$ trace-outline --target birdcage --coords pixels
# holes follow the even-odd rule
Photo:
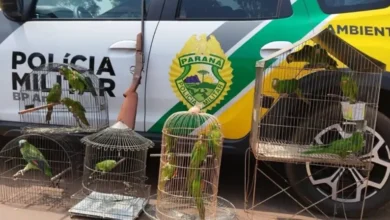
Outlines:
[[[294,163],[307,162],[330,166],[344,166],[363,167],[367,164],[361,156],[366,155],[371,151],[374,138],[372,133],[366,132],[366,126],[375,128],[376,119],[375,115],[369,117],[365,115],[367,111],[377,112],[382,75],[385,65],[369,57],[348,44],[327,29],[312,38],[307,38],[256,63],[257,72],[256,76],[251,146],[256,158],[260,160]],[[327,136],[323,136],[321,140],[317,138],[324,128],[336,124]]]
[[[142,203],[150,196],[150,186],[145,184],[146,178],[146,166],[148,151],[155,144],[150,140],[145,138],[123,124],[120,122],[97,133],[86,136],[80,140],[86,145],[82,183],[82,189],[72,197],[79,202],[69,211],[75,215],[96,216],[113,216],[117,219],[127,219],[136,217],[142,209]]]
[[[364,215],[371,170],[372,150],[375,138],[376,117],[377,113],[382,74],[385,68],[384,64],[358,50],[334,34],[331,29],[326,28],[297,42],[289,47],[281,50],[256,63],[256,74],[250,146],[247,152],[245,172],[245,209],[255,215],[256,208],[283,192],[302,208],[287,219],[303,218],[306,214],[316,219],[332,219],[339,217],[346,219],[360,217],[361,220]],[[259,201],[257,199],[257,178],[258,172],[268,179],[281,190],[272,195]],[[266,162],[287,162],[287,179]],[[346,207],[356,193],[361,196],[353,211],[347,211]],[[255,158],[253,173],[250,172],[251,156]],[[291,188],[296,191],[296,197],[288,191]],[[287,182],[289,186],[283,186],[280,182]],[[302,192],[302,188],[307,189],[306,194]],[[278,212],[275,217],[282,217]],[[354,176],[350,180],[349,175]]]
[[[214,219],[217,217],[218,201],[217,197],[218,193],[219,175],[222,153],[222,141],[223,139],[220,124],[215,116],[205,113],[198,112],[191,110],[173,113],[166,121],[163,128],[163,134],[158,185],[156,208],[156,217],[161,220],[170,219],[178,219],[180,215],[198,217],[201,219]]]
[[[80,179],[82,175],[82,145],[78,138],[56,134],[47,135],[43,134],[26,134],[17,137],[8,142],[0,152],[0,201],[5,203],[26,205],[27,206],[36,205],[43,206],[68,206],[70,196],[74,193],[72,185]]]
[[[40,66],[27,75],[26,81],[21,88],[20,93],[20,109],[19,113],[21,122],[29,124],[29,129],[35,132],[45,133],[48,127],[55,128],[50,130],[51,133],[61,133],[66,132],[70,133],[81,132],[94,132],[102,129],[108,126],[108,108],[107,97],[99,81],[99,78],[90,70],[76,65],[68,64],[51,63]],[[39,130],[44,126],[45,130]]]

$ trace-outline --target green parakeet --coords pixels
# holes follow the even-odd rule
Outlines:
[[[55,83],[49,93],[46,99],[47,104],[59,103],[61,99],[62,92],[60,84],[56,83]],[[50,107],[48,107],[48,111],[46,115],[46,122],[49,122],[51,119],[51,117],[53,110],[54,107],[52,106]]]
[[[349,138],[337,140],[330,143],[330,144],[318,146],[312,146],[312,148],[302,153],[305,154],[332,154],[337,155],[344,159],[347,156],[352,153],[355,153],[361,150],[364,146],[364,138],[362,133],[358,132],[354,132]]]
[[[220,162],[220,156],[222,149],[221,142],[222,134],[220,130],[216,125],[212,125],[208,135],[208,146],[212,155],[212,161],[215,168],[213,171],[214,178],[218,178],[219,176],[218,172],[219,168],[219,166],[218,162]]]
[[[110,172],[112,169],[116,167],[117,163],[115,160],[105,160],[100,162],[95,165],[95,170],[100,171],[104,173],[106,172]]]
[[[117,163],[115,160],[105,160],[100,162],[99,162],[95,164],[95,170],[90,174],[89,179],[92,179],[95,173],[98,172],[102,172],[102,176],[103,175],[108,172],[109,172],[116,167]],[[88,185],[90,184],[89,182]]]
[[[73,115],[76,119],[77,122],[80,127],[82,127],[80,121],[87,126],[89,126],[89,123],[85,115],[86,110],[85,109],[79,101],[76,101],[71,99],[67,97],[66,97],[61,100],[61,103],[63,103]]]
[[[286,58],[287,63],[296,62],[308,62],[308,64],[304,67],[307,68],[315,68],[322,67],[328,69],[337,69],[337,63],[334,59],[329,56],[325,49],[323,49],[318,45],[312,46],[308,45],[304,45],[302,49],[296,52],[289,54]]]
[[[342,75],[340,83],[340,87],[344,96],[347,97],[352,104],[357,102],[356,101],[358,93],[358,86],[356,82],[356,81],[353,80],[351,76],[346,75]]]
[[[174,150],[176,143],[177,139],[169,135],[172,135],[172,130],[168,128],[166,130],[167,134],[164,134],[166,146],[166,153],[170,153],[170,152],[174,151]]]
[[[199,169],[200,168],[203,162],[207,159],[207,155],[208,151],[206,144],[201,139],[196,142],[195,143],[193,149],[191,153],[191,158],[187,178],[188,188],[190,192],[191,184],[192,182],[195,177],[194,175],[198,168]]]
[[[80,96],[81,95],[86,91],[94,88],[92,82],[84,76],[75,70],[68,66],[65,67],[63,66],[59,68],[59,73],[65,77],[65,78],[68,82],[71,88],[70,87],[71,92],[79,91]]]
[[[300,88],[299,87],[299,81],[296,79],[289,79],[281,80],[277,78],[273,78],[272,83],[272,88],[279,94],[287,96],[294,93],[302,100],[306,103],[310,105],[310,102],[304,97]]]
[[[209,142],[209,146],[211,149],[212,154],[213,152],[213,159],[219,159],[218,157],[220,156],[221,150],[221,143],[222,134],[218,127],[214,126],[213,127],[210,131],[208,137],[210,139]]]
[[[160,189],[163,190],[163,188],[166,182],[170,180],[175,176],[177,171],[175,167],[171,163],[167,162],[162,168],[162,171],[160,179]]]
[[[195,201],[199,214],[199,216],[201,220],[205,220],[205,207],[204,202],[202,196],[202,184],[201,175],[199,170],[198,169],[195,173],[195,177],[191,185],[191,190],[190,192]]]
[[[23,175],[25,174],[23,173],[31,169],[38,169],[43,172],[46,176],[50,177],[54,176],[52,174],[52,170],[49,164],[46,160],[45,158],[39,150],[33,145],[27,142],[27,140],[23,139],[19,141],[19,148],[24,160],[26,160],[28,164],[26,166],[23,170],[18,171],[18,173],[14,175],[16,176],[20,174]]]

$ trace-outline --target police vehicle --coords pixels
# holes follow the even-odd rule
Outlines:
[[[330,28],[339,36],[363,52],[385,63],[390,67],[390,0],[146,0],[146,11],[144,26],[144,71],[142,81],[138,90],[139,100],[136,122],[137,131],[158,142],[164,121],[174,112],[186,109],[197,101],[202,103],[208,112],[218,117],[223,126],[223,132],[226,138],[226,149],[244,151],[248,146],[255,75],[255,62],[264,57],[326,27]],[[20,94],[19,90],[26,81],[25,74],[44,63],[57,62],[77,64],[95,70],[109,98],[109,111],[111,123],[115,120],[123,99],[122,95],[131,81],[130,67],[135,64],[136,38],[141,29],[141,0],[2,0],[2,9],[0,16],[0,66],[1,70],[0,125],[2,133],[21,126],[18,111],[18,100],[25,98],[27,94]],[[369,130],[377,136],[373,153],[373,169],[370,176],[366,212],[377,210],[390,200],[390,129],[390,76],[387,72],[383,77],[377,125]],[[334,203],[345,202],[344,206],[349,217],[359,215],[364,193],[362,185],[358,184],[347,197],[337,192],[343,179],[358,183],[364,174],[352,168],[346,170],[327,168],[326,170],[293,188],[301,197],[315,202],[329,195],[331,197],[318,205],[329,213],[334,213]],[[286,174],[291,181],[313,174],[315,167],[309,164],[303,165],[286,164]],[[195,43],[200,48],[213,48],[206,52],[209,56],[198,56],[192,52]],[[182,86],[189,82],[206,85],[198,88]],[[339,124],[324,125],[324,130]],[[334,110],[330,107],[321,114],[329,113]],[[338,175],[345,178],[332,178]],[[344,215],[339,209],[338,214]]]

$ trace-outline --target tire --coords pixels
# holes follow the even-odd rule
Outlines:
[[[340,196],[333,193],[342,188],[332,191],[332,181],[328,181],[329,184],[319,184],[319,180],[332,176],[338,168],[324,167],[317,167],[325,170],[318,173],[311,178],[307,178],[303,181],[304,177],[310,177],[309,173],[313,173],[316,167],[308,164],[285,164],[286,174],[289,181],[293,189],[303,202],[309,205],[326,198],[324,195],[336,195],[327,199],[316,205],[318,208],[329,216],[345,217],[350,218],[360,218],[364,195],[365,189],[361,190],[362,194],[360,200],[357,193],[350,192],[356,197],[344,198],[340,198]],[[382,113],[378,112],[377,117],[376,130],[370,129],[373,134],[378,135],[378,140],[383,137],[384,145],[382,141],[375,144],[372,152],[379,152],[376,157],[381,164],[373,162],[374,166],[370,174],[370,181],[380,184],[375,187],[369,187],[367,191],[367,198],[365,202],[364,215],[366,217],[372,214],[387,203],[390,199],[390,183],[389,179],[390,167],[390,160],[389,149],[386,143],[390,143],[390,119]],[[339,106],[333,106],[325,110],[312,116],[304,126],[313,123],[314,119],[331,115],[337,115],[337,111],[340,113],[337,117],[341,118],[341,112]],[[354,175],[351,169],[346,169],[341,178],[337,182],[339,184],[350,176]],[[367,108],[366,117],[374,117],[374,110]],[[302,140],[302,138],[315,138],[296,134],[295,138]],[[364,173],[360,171],[358,172],[363,176],[369,172]],[[379,172],[384,167],[386,171]],[[351,183],[345,185],[342,187],[348,187]],[[355,178],[355,181],[351,178],[353,182],[357,182]],[[351,188],[356,189],[355,185]],[[313,212],[317,209],[312,208]],[[332,126],[328,124],[323,126]],[[302,182],[297,184],[298,180]]]

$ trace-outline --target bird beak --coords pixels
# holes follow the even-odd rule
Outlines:
[[[24,140],[20,140],[18,144],[19,148],[21,148],[26,141]]]

